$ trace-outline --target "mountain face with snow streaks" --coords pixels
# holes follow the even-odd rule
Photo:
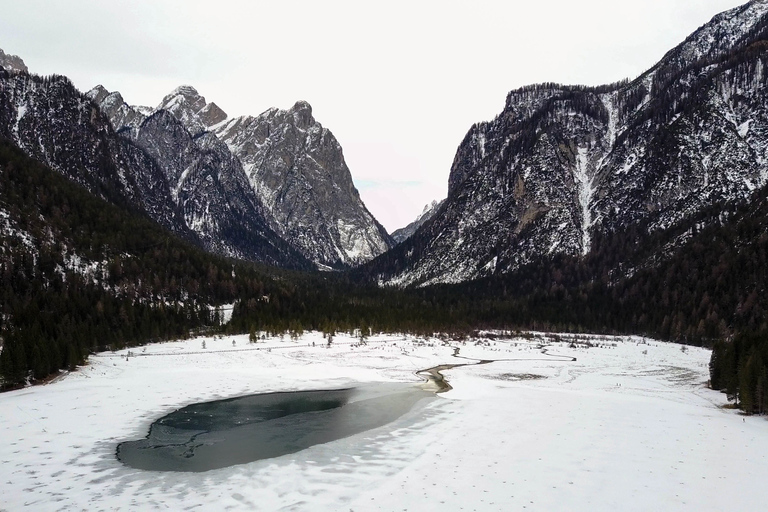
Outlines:
[[[0,72],[0,134],[29,155],[100,197],[128,209],[141,212],[173,232],[214,252],[281,266],[308,268],[309,262],[286,244],[249,205],[238,207],[237,199],[228,198],[228,190],[238,186],[215,160],[215,151],[196,150],[197,144],[175,118],[167,116],[182,129],[174,133],[183,141],[185,136],[191,153],[170,140],[173,136],[158,139],[157,144],[165,144],[168,154],[188,168],[189,184],[196,180],[195,186],[184,189],[184,194],[178,194],[179,183],[170,179],[171,166],[138,142],[150,119],[143,113],[125,105],[118,94],[97,89],[84,96],[63,76],[40,77],[21,71],[7,71],[3,68]],[[243,178],[242,187],[252,203],[258,203]],[[125,123],[120,134],[113,128],[116,118]],[[224,145],[218,147],[233,159]],[[174,195],[185,197],[183,201],[175,201]]]
[[[244,259],[252,259],[282,266],[302,265],[305,260],[273,231],[267,213],[250,188],[239,162],[212,133],[205,131],[193,135],[180,118],[190,111],[178,107],[175,111],[162,109],[150,112],[127,105],[118,93],[110,93],[99,86],[87,94],[110,118],[113,126],[123,138],[130,140],[156,162],[169,189],[167,201],[180,211],[185,227],[196,235],[206,249],[217,254]],[[173,105],[184,105],[181,100]]]
[[[256,117],[248,116],[231,119],[216,126],[214,132],[241,162],[253,189],[273,216],[277,231],[309,258],[321,264],[333,267],[353,266],[364,262],[384,252],[393,245],[392,239],[366,208],[361,200],[343,156],[342,148],[332,133],[313,118],[311,106],[300,100],[289,110],[271,109]]]
[[[435,215],[444,202],[444,200],[442,201],[433,200],[431,203],[427,204],[415,220],[402,228],[395,230],[391,235],[396,244],[402,243],[405,240],[414,234],[421,226]]]
[[[10,73],[0,69],[0,134],[28,154],[104,199],[145,212],[162,225],[180,234],[191,235],[185,227],[178,210],[164,199],[170,192],[158,166],[149,156],[134,145],[115,134],[108,119],[64,77],[56,76],[43,78],[25,73]]]
[[[658,64],[633,81],[597,87],[581,87],[541,84],[509,92],[504,109],[493,121],[473,125],[458,149],[450,174],[448,199],[437,215],[391,253],[375,261],[367,272],[383,284],[412,285],[458,282],[515,270],[530,262],[558,254],[588,255],[595,233],[609,233],[640,223],[652,230],[665,230],[706,207],[724,201],[742,201],[768,181],[768,74],[768,0],[757,0],[718,15],[666,55]]]
[[[119,93],[110,93],[100,86],[87,93],[109,116],[116,131],[138,144],[158,161],[170,183],[174,201],[183,203],[184,216],[191,229],[212,245],[219,236],[218,224],[221,210],[207,208],[205,198],[211,187],[198,188],[194,200],[189,195],[193,190],[184,187],[184,183],[200,183],[194,177],[202,170],[198,164],[205,159],[191,154],[215,153],[219,171],[213,173],[227,179],[216,181],[227,189],[220,189],[219,201],[232,202],[232,212],[246,219],[257,217],[297,251],[320,267],[342,268],[362,263],[387,250],[392,244],[391,238],[364,206],[354,185],[338,141],[312,117],[311,108],[306,102],[299,102],[289,111],[271,109],[257,117],[249,116],[231,119],[216,105],[208,102],[192,86],[181,86],[166,96],[155,110],[126,105]],[[243,257],[242,251],[225,250],[225,245],[217,249],[229,255]]]
[[[227,117],[226,113],[213,102],[208,103],[192,86],[184,85],[179,87],[164,97],[155,110],[166,110],[179,120],[193,136],[201,134],[214,125],[224,121]]]

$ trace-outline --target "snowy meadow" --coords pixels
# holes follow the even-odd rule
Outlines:
[[[672,510],[761,510],[764,505],[759,490],[768,478],[768,421],[761,417],[745,417],[726,407],[725,395],[707,389],[709,351],[634,337],[594,337],[534,333],[525,337],[495,336],[460,341],[387,335],[360,340],[339,334],[329,346],[320,333],[308,333],[297,340],[275,338],[249,344],[248,336],[199,338],[93,355],[88,364],[47,384],[0,394],[0,510],[341,510],[345,511]],[[197,473],[134,470],[115,459],[119,442],[145,438],[152,422],[174,410],[195,403],[258,393],[342,388],[401,382],[436,390],[418,371],[442,365],[463,365],[441,371],[452,389],[420,401],[397,420],[380,427],[280,457]]]

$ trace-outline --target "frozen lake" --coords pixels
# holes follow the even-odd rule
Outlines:
[[[292,454],[316,445],[338,440],[388,424],[405,414],[417,403],[435,396],[415,385],[382,383],[354,388],[258,394],[189,405],[160,418],[151,425],[149,434],[145,439],[120,443],[117,450],[117,459],[134,468],[158,471],[181,471],[200,472]]]
[[[329,348],[319,333],[307,333],[298,341],[275,339],[249,345],[247,336],[182,340],[135,349],[91,356],[90,364],[47,385],[0,394],[0,511],[114,510],[418,511],[498,511],[521,510],[613,511],[680,511],[763,510],[765,503],[760,490],[768,479],[768,421],[762,417],[744,417],[725,407],[725,395],[707,389],[709,351],[634,337],[581,337],[544,335],[456,341],[405,336],[374,336],[362,346],[357,339],[338,335]],[[426,386],[417,371],[442,365],[451,389],[415,404],[395,419],[373,428],[274,457],[203,471],[156,471],[134,468],[116,460],[115,449],[123,441],[144,439],[153,424],[174,411],[191,405],[252,395],[357,388],[366,393],[331,398],[351,404],[404,388]],[[479,360],[495,360],[491,364],[471,364]]]

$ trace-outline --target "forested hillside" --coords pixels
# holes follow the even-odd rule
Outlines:
[[[143,342],[188,336],[189,330],[212,325],[215,320],[208,306],[231,302],[241,294],[269,294],[274,283],[252,265],[239,264],[211,255],[173,235],[148,218],[107,203],[25,155],[7,141],[0,140],[0,313],[3,348],[0,358],[0,373],[7,385],[43,378],[61,368],[71,368],[81,363],[91,351],[128,346]]]

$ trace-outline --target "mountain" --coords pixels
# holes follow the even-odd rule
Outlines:
[[[393,244],[392,239],[363,204],[344,159],[342,148],[332,133],[313,118],[311,105],[300,100],[289,110],[271,109],[256,117],[249,116],[234,118],[216,126],[214,132],[241,161],[253,189],[274,217],[278,232],[314,261],[335,267],[356,265],[367,261],[389,249]]]
[[[126,209],[98,197],[29,156],[9,140],[0,136],[0,331],[0,389],[39,380],[61,369],[75,369],[91,352],[155,341],[188,337],[191,330],[217,328],[218,318],[213,306],[269,296],[275,308],[282,303],[290,306],[295,289],[287,284],[285,277],[300,274],[217,256],[175,236],[142,213]],[[260,321],[273,317],[287,323],[286,316],[262,310]]]
[[[0,67],[1,67],[8,71],[29,72],[26,65],[21,58],[15,55],[6,54],[1,48],[0,51]]]
[[[391,238],[365,207],[360,198],[344,160],[341,147],[333,135],[313,119],[310,105],[301,101],[288,111],[271,109],[257,117],[248,116],[230,119],[215,103],[209,103],[192,86],[184,85],[167,94],[155,109],[128,106],[118,93],[110,93],[100,86],[87,93],[110,118],[115,129],[138,144],[159,161],[164,169],[174,169],[169,178],[175,191],[174,180],[189,177],[182,172],[189,166],[178,159],[182,152],[178,144],[188,147],[192,144],[216,151],[220,160],[229,166],[222,173],[237,182],[236,196],[241,204],[249,203],[284,240],[305,257],[321,267],[343,268],[365,262],[387,250],[392,244]],[[220,235],[206,223],[193,222],[199,236],[212,241]],[[188,217],[201,217],[204,211],[191,206],[185,211]],[[161,114],[166,119],[161,123],[149,120]],[[168,137],[176,138],[176,142],[170,144]]]
[[[166,139],[157,143],[167,143],[178,164],[190,169],[184,187],[171,179],[169,166],[128,136],[121,136],[113,128],[110,119],[86,96],[80,93],[67,78],[60,76],[40,77],[21,71],[8,72],[3,69],[0,73],[0,134],[32,157],[84,187],[97,196],[125,208],[141,212],[178,235],[219,253],[287,267],[309,268],[307,260],[291,249],[269,226],[264,217],[258,218],[249,205],[242,206],[237,199],[224,197],[229,191],[237,188],[236,178],[220,172],[225,169],[209,163],[217,158],[214,150],[197,152],[191,155]],[[140,127],[151,119],[132,113],[112,94],[104,98],[114,111],[129,117]],[[198,147],[182,127],[188,148]],[[247,182],[241,188],[248,192]],[[251,192],[250,201],[257,201]],[[146,133],[138,128],[136,134]]]
[[[438,214],[406,241],[365,269],[379,283],[406,286],[457,282],[509,272],[531,262],[561,254],[579,256],[589,254],[595,235],[606,235],[642,223],[649,231],[666,230],[706,207],[725,201],[744,201],[768,180],[768,114],[766,90],[768,55],[768,0],[757,0],[718,15],[665,55],[656,65],[635,80],[598,87],[566,86],[554,84],[534,85],[509,92],[504,109],[494,120],[474,125],[459,146],[450,173],[448,198]]]
[[[209,132],[205,131],[193,135],[170,110],[159,109],[150,112],[126,105],[119,93],[110,93],[100,86],[88,92],[86,96],[96,103],[110,118],[112,125],[123,138],[129,140],[144,151],[158,166],[169,189],[166,201],[181,212],[185,228],[194,233],[207,250],[222,255],[265,262],[285,266],[309,266],[308,262],[275,233],[271,226],[269,214],[252,191],[239,162],[222,142]],[[181,115],[190,111],[179,107],[184,103],[176,102],[176,113]]]
[[[394,231],[391,235],[395,242],[397,244],[401,243],[415,233],[423,224],[434,216],[445,201],[432,200],[432,202],[426,205],[423,210],[415,220],[406,226]]]
[[[163,98],[156,110],[165,110],[169,112],[182,123],[194,137],[208,130],[214,125],[224,121],[227,117],[226,113],[214,103],[209,103],[191,86],[185,85],[179,87]]]
[[[81,94],[67,78],[60,76],[40,77],[26,73],[0,71],[0,135],[11,141],[29,155],[100,197],[114,203],[142,211],[168,229],[184,236],[193,236],[185,227],[180,211],[167,201],[170,191],[161,170],[153,159],[138,147],[119,136],[113,131],[109,121],[90,100]]]

